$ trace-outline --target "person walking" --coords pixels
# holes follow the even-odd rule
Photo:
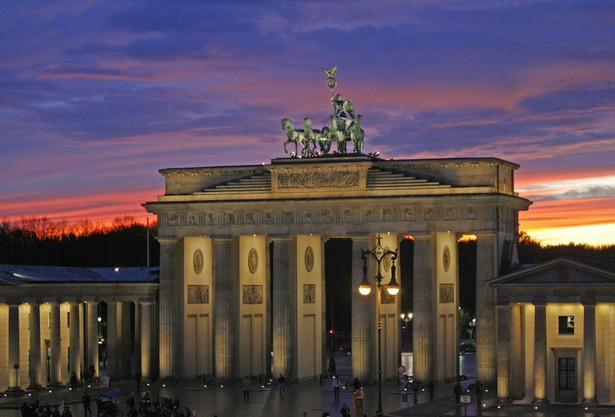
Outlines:
[[[365,398],[365,394],[361,387],[354,392],[355,396],[355,407],[358,414],[362,414],[363,410],[363,403]]]
[[[477,382],[475,386],[475,390],[477,402],[480,408],[480,406],[482,399],[481,400],[483,390],[483,386],[481,382]]]
[[[285,393],[286,383],[286,378],[280,372],[280,375],[278,379],[278,387],[280,395],[280,397],[283,397]]]
[[[355,390],[355,391],[361,388],[361,384],[358,378],[355,378],[353,382],[353,386]]]
[[[84,417],[92,416],[92,413],[90,407],[91,398],[87,392],[86,390],[82,398],[82,402],[84,410]]]
[[[454,389],[455,401],[458,405],[460,402],[460,397],[462,393],[462,388],[460,382],[458,381],[455,386]]]
[[[428,384],[428,388],[429,398],[430,402],[432,402],[434,398],[434,396],[435,386],[433,381],[430,381]]]
[[[420,382],[418,379],[414,379],[412,383],[413,395],[413,399],[415,404],[418,403],[418,397],[420,386]]]
[[[337,378],[335,374],[334,376],[333,374],[332,379],[333,377],[332,384],[334,392],[334,398],[337,399],[339,398],[340,392],[340,388],[341,382],[340,384],[339,378]]]
[[[140,387],[142,378],[141,373],[139,369],[137,369],[135,373],[135,377],[134,378],[137,386],[136,388],[137,392],[140,391]]]
[[[343,405],[343,406],[340,411],[342,416],[343,417],[350,417],[351,415],[350,409],[349,408],[345,402]]]
[[[247,377],[249,376],[245,376],[242,382],[243,398],[245,399],[249,399],[250,393],[250,379]]]

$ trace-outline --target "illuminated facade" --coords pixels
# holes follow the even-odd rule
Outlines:
[[[498,399],[503,403],[514,399],[524,399],[538,404],[552,402],[615,403],[615,394],[612,389],[615,385],[615,273],[564,259],[559,259],[541,264],[531,268],[512,272],[491,281],[490,286],[496,289],[498,333]]]
[[[157,315],[158,268],[88,268],[41,266],[0,265],[0,389],[18,389],[66,385],[73,371],[79,379],[87,367],[94,366],[96,376],[103,374],[113,379],[131,377],[138,368],[146,379],[157,374]],[[102,363],[99,347],[103,347],[108,359]],[[105,321],[101,322],[100,308],[105,305]],[[101,372],[101,362],[105,369]]]
[[[164,169],[165,194],[143,206],[158,217],[158,238],[161,245],[159,318],[160,377],[191,377],[206,373],[220,378],[282,373],[298,381],[316,378],[325,371],[324,243],[331,238],[352,238],[352,260],[353,279],[352,310],[352,373],[363,381],[376,379],[376,297],[360,297],[357,290],[362,276],[361,250],[375,246],[377,234],[382,236],[382,245],[394,251],[406,236],[414,238],[414,375],[422,380],[451,381],[456,378],[458,339],[458,281],[457,238],[462,234],[474,234],[477,238],[478,378],[487,383],[496,381],[496,315],[493,289],[485,283],[511,264],[518,230],[518,210],[526,210],[531,203],[514,192],[514,172],[519,166],[497,158],[410,160],[384,160],[370,156],[346,154],[306,158],[273,159],[268,165]],[[393,298],[383,302],[381,316],[383,339],[383,377],[396,378],[399,361],[399,299]]]

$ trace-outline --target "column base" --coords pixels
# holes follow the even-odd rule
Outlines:
[[[532,400],[532,404],[535,405],[545,405],[550,403],[550,401],[548,399],[544,398],[535,398]]]
[[[8,387],[5,391],[6,394],[10,395],[14,395],[19,396],[24,394],[25,392],[20,386],[17,386],[13,387]]]
[[[598,401],[595,399],[583,399],[581,403],[583,405],[595,406],[598,405]]]
[[[509,397],[505,397],[501,398],[497,398],[497,399],[495,403],[497,405],[505,405],[512,404],[513,402],[513,400]]]

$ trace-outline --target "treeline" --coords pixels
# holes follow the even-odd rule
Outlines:
[[[115,218],[111,225],[96,224],[86,220],[76,224],[69,224],[63,221],[54,222],[44,217],[23,218],[17,221],[3,220],[0,224],[0,263],[7,264],[63,266],[106,267],[117,266],[122,267],[147,266],[148,258],[148,238],[149,240],[149,265],[159,266],[159,245],[155,238],[156,224],[145,225],[128,216]]]
[[[149,238],[150,266],[159,266],[159,245],[155,238],[157,227],[155,223],[147,225],[138,222],[129,215],[115,218],[111,225],[98,224],[85,220],[75,224],[69,224],[65,221],[55,222],[43,217],[22,218],[16,221],[5,219],[0,222],[0,263],[11,264],[99,267],[120,266],[147,266],[148,236]],[[581,244],[553,245],[541,246],[541,242],[521,231],[518,248],[520,263],[525,264],[539,263],[560,257],[575,259],[611,270],[615,270],[615,245],[595,246]],[[460,275],[475,275],[475,241],[460,243]]]
[[[523,232],[521,232],[518,245],[520,264],[535,264],[562,257],[573,259],[609,270],[615,271],[615,245],[607,245],[593,246],[585,244],[576,244],[572,243],[566,244],[541,246],[541,242],[535,239]]]

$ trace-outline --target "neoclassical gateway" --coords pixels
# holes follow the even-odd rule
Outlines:
[[[157,215],[161,248],[159,304],[160,348],[160,377],[191,377],[205,372],[221,377],[280,373],[297,380],[313,379],[323,373],[325,344],[324,243],[331,238],[352,238],[352,259],[338,259],[352,264],[352,374],[365,381],[376,378],[376,296],[362,297],[357,290],[363,278],[362,250],[374,248],[380,235],[383,247],[395,251],[403,239],[414,239],[414,365],[413,374],[421,380],[453,381],[457,375],[458,323],[458,281],[457,238],[462,234],[471,234],[477,237],[477,291],[478,379],[495,383],[497,366],[496,307],[494,291],[487,283],[510,265],[517,236],[518,210],[526,210],[530,203],[514,193],[514,172],[519,166],[500,159],[385,160],[365,155],[342,154],[312,158],[282,158],[263,165],[175,169],[164,169],[165,194],[144,206]],[[399,363],[399,300],[382,294],[383,376],[390,379],[397,375]],[[374,262],[368,264],[370,277],[377,275]]]

